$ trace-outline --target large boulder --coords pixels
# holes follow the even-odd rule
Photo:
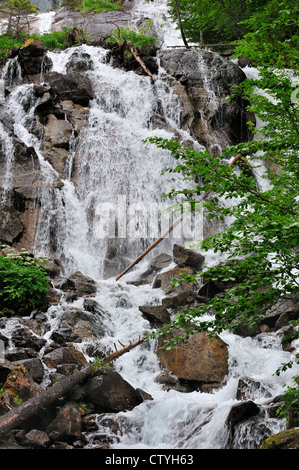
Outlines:
[[[60,31],[63,26],[72,27],[77,24],[77,27],[82,28],[88,36],[88,41],[93,44],[101,44],[103,39],[110,35],[116,27],[125,27],[131,25],[131,16],[130,12],[124,11],[109,11],[95,14],[93,12],[70,10],[65,6],[58,9],[55,13],[53,24],[53,30]]]
[[[198,253],[193,250],[184,247],[177,244],[174,244],[173,251],[173,261],[180,266],[188,266],[192,267],[197,270],[201,269],[205,259],[205,257],[199,253]]]
[[[46,54],[47,52],[47,48],[43,42],[39,39],[30,38],[22,45],[19,51],[18,57],[19,61],[22,71],[22,75],[34,75],[39,74],[50,69],[52,65],[52,62]]]
[[[162,365],[180,379],[191,381],[210,383],[221,383],[225,378],[228,372],[228,349],[226,344],[222,339],[217,336],[213,337],[209,337],[204,331],[190,336],[189,339],[169,350],[163,348],[164,339],[171,339],[171,337],[161,338],[158,340],[157,354]],[[179,330],[178,334],[183,333]]]
[[[74,103],[83,106],[88,106],[90,101],[94,97],[91,83],[87,76],[83,74],[71,73],[66,75],[55,72],[50,72],[44,76],[45,81],[49,83],[52,89],[57,96],[60,101],[66,101],[70,100]]]
[[[60,410],[57,415],[52,422],[48,425],[47,429],[47,433],[52,440],[59,441],[73,442],[73,441],[81,438],[82,425],[81,416],[79,405],[75,403],[69,402],[64,405]]]
[[[261,444],[260,449],[299,449],[299,428],[295,429],[289,429],[278,433],[269,437]]]
[[[191,275],[195,274],[194,269],[187,266],[184,267],[176,267],[167,271],[162,272],[155,277],[153,284],[153,288],[161,288],[164,292],[168,293],[176,291],[176,292],[181,291],[185,291],[189,293],[194,292],[194,283],[192,282],[188,283],[184,280],[182,281],[182,285],[178,286],[172,287],[172,279],[180,279],[182,275],[186,274],[187,275]]]
[[[86,365],[87,363],[86,359],[83,353],[76,349],[72,346],[64,346],[66,347],[57,348],[52,351],[46,353],[43,357],[43,361],[47,367],[51,368],[55,368],[59,365],[64,364],[74,364],[80,367]]]
[[[126,411],[132,409],[143,401],[139,392],[126,381],[121,376],[119,373],[110,369],[101,368],[96,373],[88,382],[86,387],[84,396],[86,401],[92,403],[95,408],[95,411],[101,413]]]

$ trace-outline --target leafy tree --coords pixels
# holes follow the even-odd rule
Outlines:
[[[185,328],[185,337],[199,331],[208,331],[212,334],[218,334],[227,329],[234,330],[242,326],[252,327],[261,322],[267,311],[282,295],[298,293],[299,237],[299,219],[298,215],[299,193],[299,101],[294,94],[294,79],[288,71],[262,67],[259,72],[259,78],[244,81],[241,88],[244,97],[251,103],[249,107],[263,123],[252,141],[224,149],[221,157],[215,158],[207,152],[198,152],[190,148],[184,148],[179,143],[159,138],[148,139],[160,148],[169,149],[179,165],[165,170],[172,173],[182,173],[186,179],[195,181],[192,189],[173,189],[167,196],[171,199],[179,194],[188,201],[198,202],[203,191],[210,191],[210,197],[201,203],[208,217],[223,220],[228,216],[232,221],[226,229],[199,243],[201,249],[226,254],[228,262],[217,266],[204,268],[203,272],[193,276],[183,276],[186,281],[206,281],[219,279],[225,282],[234,282],[233,287],[228,288],[223,297],[215,297],[207,304],[177,314],[168,330],[175,328]],[[239,165],[239,171],[232,171],[224,161],[237,154],[246,155],[253,172],[243,171],[244,165]],[[261,185],[253,175],[261,174],[259,180],[267,184]],[[168,331],[166,327],[157,333],[162,334]],[[263,164],[268,170],[264,176]],[[185,338],[178,335],[178,342]],[[183,282],[179,278],[175,283]]]
[[[242,55],[248,58],[255,64],[279,67],[285,66],[296,69],[299,61],[299,37],[298,32],[299,4],[290,0],[271,0],[266,4],[264,8],[259,10],[254,13],[243,23],[248,31],[243,38],[236,50],[236,55]]]
[[[183,29],[185,36],[190,40],[197,43],[201,42],[201,32],[204,32],[205,43],[216,43],[216,42],[237,40],[241,39],[248,30],[248,25],[239,23],[250,17],[253,12],[258,11],[268,2],[266,0],[262,3],[258,0],[168,0],[169,11],[173,19],[181,22],[181,29]]]
[[[7,32],[18,39],[20,38],[22,32],[27,32],[29,35],[30,25],[30,15],[34,15],[38,13],[38,8],[28,0],[4,0],[1,5],[1,10],[7,16],[8,20]]]

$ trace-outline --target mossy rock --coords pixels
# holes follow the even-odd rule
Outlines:
[[[268,438],[261,444],[260,449],[299,449],[299,429],[289,429],[271,436]]]

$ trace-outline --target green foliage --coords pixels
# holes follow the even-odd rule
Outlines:
[[[288,421],[288,427],[298,427],[299,421],[299,389],[298,378],[294,379],[295,385],[294,387],[289,386],[285,386],[286,390],[281,397],[282,401],[281,406],[277,410],[277,416],[280,418],[286,418]]]
[[[147,31],[145,29],[141,29],[137,32],[127,27],[125,28],[122,27],[113,29],[113,33],[107,40],[107,42],[116,43],[120,45],[127,44],[137,48],[145,52],[149,52],[156,44],[156,38],[151,36],[147,35]]]
[[[226,255],[229,262],[216,267],[204,268],[203,272],[193,276],[183,276],[186,281],[211,280],[236,281],[234,286],[226,290],[224,297],[215,297],[207,304],[176,315],[168,330],[175,328],[186,328],[186,336],[197,331],[208,331],[212,334],[218,334],[227,329],[234,330],[244,325],[250,328],[261,321],[270,307],[274,305],[279,297],[286,294],[294,294],[298,292],[298,280],[296,271],[299,265],[299,219],[298,215],[299,193],[299,109],[298,102],[294,97],[294,87],[288,71],[275,71],[265,67],[260,70],[260,79],[244,81],[240,90],[246,99],[252,104],[248,107],[264,122],[254,140],[225,149],[221,157],[215,158],[207,152],[198,152],[190,148],[182,147],[179,143],[159,138],[152,138],[148,140],[161,148],[169,150],[178,163],[176,167],[165,169],[170,173],[180,173],[189,181],[195,181],[192,189],[176,188],[165,195],[171,199],[177,196],[188,202],[200,202],[203,191],[210,191],[210,196],[201,203],[208,218],[223,220],[227,217],[232,221],[224,231],[199,242],[199,247],[204,250]],[[239,153],[246,156],[252,168],[251,173],[242,170],[242,165],[233,171],[227,164],[228,159]],[[260,174],[260,182],[267,178],[267,184],[259,186],[254,175]],[[269,170],[264,177],[263,164]],[[263,93],[256,93],[256,86]]]
[[[11,309],[20,314],[28,314],[33,310],[43,305],[49,288],[49,281],[44,266],[47,259],[33,256],[25,250],[18,253],[11,250],[6,256],[0,256],[0,301],[1,309]]]
[[[291,0],[266,0],[262,2],[257,0],[168,0],[170,14],[174,21],[178,21],[176,5],[177,4],[184,33],[188,40],[195,43],[201,43],[201,31],[206,44],[233,42],[237,41],[237,56],[241,55],[263,65],[278,65],[282,63],[292,67],[292,63],[298,64],[299,55],[298,50],[298,27],[299,7],[298,3]]]
[[[67,41],[68,36],[72,31],[74,27],[68,27],[64,26],[60,31],[56,31],[52,30],[44,33],[40,35],[38,34],[34,34],[29,36],[41,40],[49,50],[59,49],[63,49],[68,46]],[[77,44],[75,46],[81,43],[84,38],[84,33],[83,36],[77,38]]]
[[[28,0],[6,0],[1,2],[1,7],[0,11],[4,13],[8,20],[7,33],[14,35],[18,40],[21,33],[25,31],[29,32],[30,20],[30,16],[38,13],[37,7]]]
[[[177,19],[176,2],[178,6],[183,27],[186,37],[193,42],[200,42],[200,31],[204,32],[204,38],[206,43],[213,43],[237,40],[241,39],[248,30],[248,25],[241,22],[249,18],[252,13],[261,9],[261,0],[169,0],[168,4],[172,18],[176,21]],[[264,0],[263,5],[268,3]]]
[[[78,8],[82,11],[91,11],[95,13],[101,13],[106,11],[117,10],[121,10],[122,8],[122,2],[120,1],[115,2],[111,2],[107,0],[83,0]]]
[[[0,36],[0,60],[5,59],[12,50],[17,49],[22,45],[26,36],[27,35],[24,35],[20,34],[18,39],[10,34],[4,34]]]
[[[299,36],[298,32],[299,4],[290,0],[270,0],[263,9],[257,11],[244,22],[249,32],[244,37],[236,50],[236,55],[242,55],[250,59],[258,65],[268,66],[297,68],[299,61]]]
[[[45,45],[49,50],[59,49],[63,49],[69,46],[67,41],[68,35],[72,32],[73,28],[71,27],[62,27],[61,31],[56,31],[52,30],[41,34],[33,34],[28,38],[40,39]],[[28,37],[26,33],[20,33],[18,38],[11,34],[7,34],[0,36],[0,59],[6,59],[11,52],[15,49],[19,49]],[[82,36],[77,37],[77,42],[73,45],[75,46],[80,44],[85,40],[85,36],[84,32]]]

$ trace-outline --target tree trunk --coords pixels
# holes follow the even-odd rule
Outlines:
[[[187,42],[184,32],[181,19],[179,7],[178,2],[178,0],[175,0],[175,4],[177,16],[180,30],[181,34],[185,47],[189,49],[190,48]]]
[[[11,430],[16,428],[29,419],[33,415],[37,413],[44,408],[46,409],[47,407],[70,391],[75,385],[88,379],[88,377],[93,373],[95,365],[90,364],[85,367],[60,381],[41,394],[28,400],[18,407],[11,410],[0,418],[0,437],[2,437]],[[113,353],[103,360],[105,364],[109,363],[126,353],[147,339],[147,337],[143,337],[134,343],[124,347],[120,350]]]
[[[152,79],[154,81],[156,78],[150,71],[146,66],[142,60],[133,46],[129,45],[128,45],[136,61],[140,64],[143,69]]]
[[[0,437],[2,437],[11,430],[16,428],[29,419],[33,415],[39,412],[42,408],[46,408],[51,404],[64,395],[75,385],[84,380],[91,374],[93,366],[91,364],[69,376],[63,379],[40,395],[34,397],[28,400],[18,407],[11,410],[2,417],[0,419]]]

